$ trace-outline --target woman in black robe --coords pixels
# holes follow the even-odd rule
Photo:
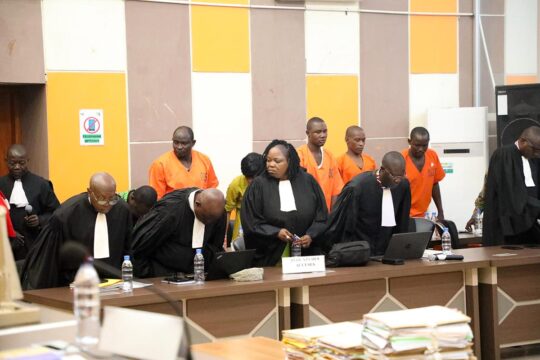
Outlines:
[[[291,243],[294,241],[295,235],[299,237],[296,241],[302,248],[302,255],[318,254],[318,238],[324,230],[327,217],[327,209],[323,193],[315,179],[300,167],[298,154],[292,145],[282,140],[274,140],[268,146],[263,154],[266,164],[265,172],[251,183],[244,196],[241,212],[241,220],[247,249],[256,249],[254,264],[258,266],[273,266],[279,263],[282,256],[288,256]]]

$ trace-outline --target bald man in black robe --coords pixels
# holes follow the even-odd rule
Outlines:
[[[483,230],[483,244],[487,246],[491,245],[540,243],[540,227],[537,221],[540,215],[540,198],[539,194],[540,174],[540,126],[526,128],[515,143],[501,147],[494,152],[490,160],[485,191]]]
[[[63,244],[70,240],[82,244],[90,255],[120,270],[124,255],[130,254],[132,225],[131,213],[126,203],[116,195],[116,184],[112,176],[106,173],[96,173],[91,178],[89,187],[86,191],[67,200],[55,211],[38,237],[25,262],[21,279],[24,290],[64,286],[72,282],[77,269],[78,264],[64,263],[60,256],[60,250]],[[109,274],[99,274],[103,276],[112,276]]]
[[[372,255],[383,255],[393,233],[408,232],[409,214],[411,203],[411,195],[409,182],[405,177],[405,160],[401,154],[394,151],[386,154],[383,158],[380,169],[370,172],[361,173],[353,178],[343,189],[330,215],[326,236],[326,243],[325,250],[329,250],[333,244],[338,243],[363,240],[369,243]],[[382,216],[385,211],[387,216]]]
[[[225,200],[223,194],[217,189],[202,190],[197,188],[188,188],[167,193],[136,225],[133,234],[133,246],[134,272],[137,277],[144,277],[163,276],[178,272],[193,273],[193,260],[196,248],[202,248],[206,268],[212,262],[216,253],[223,250],[223,241],[226,225]],[[200,236],[194,235],[194,229]]]

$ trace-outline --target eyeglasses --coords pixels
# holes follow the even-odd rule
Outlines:
[[[384,170],[388,175],[394,183],[397,183],[401,181],[405,178],[405,174],[401,175],[393,175],[389,170],[385,169]]]
[[[90,190],[90,192],[94,198],[94,199],[98,205],[104,206],[108,205],[113,206],[117,204],[119,200],[119,197],[116,193],[113,198],[109,200],[101,199],[98,198],[92,190]]]
[[[27,165],[27,160],[8,160],[7,163],[9,167],[13,167],[17,165],[23,166]]]

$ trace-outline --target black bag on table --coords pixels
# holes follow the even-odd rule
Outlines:
[[[332,267],[361,266],[366,264],[369,260],[370,256],[370,247],[368,241],[354,241],[348,242],[334,244],[326,257],[326,267]]]

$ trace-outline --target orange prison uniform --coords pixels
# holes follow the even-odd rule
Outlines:
[[[213,188],[217,187],[219,183],[210,160],[207,156],[197,151],[192,150],[192,163],[189,172],[176,156],[173,149],[157,158],[151,165],[149,171],[149,183],[156,191],[159,199],[173,190],[191,187],[197,187],[202,189]]]
[[[361,158],[362,156],[363,162],[363,167],[360,169],[353,159],[346,153],[344,153],[335,160],[337,160],[338,168],[344,184],[348,183],[352,178],[361,173],[375,170],[377,167],[375,160],[370,156],[366,154],[362,153]]]
[[[440,163],[437,153],[431,149],[427,149],[425,156],[425,162],[421,172],[418,171],[409,154],[409,149],[407,148],[401,152],[405,159],[406,163],[406,176],[410,183],[411,195],[411,204],[410,217],[423,217],[428,208],[431,201],[433,186],[439,182],[445,177],[445,173]]]
[[[343,182],[339,173],[337,162],[334,157],[329,151],[322,149],[323,153],[323,157],[322,166],[319,168],[307,145],[302,145],[297,150],[300,160],[300,166],[306,168],[307,172],[315,178],[319,185],[325,197],[328,211],[331,211],[331,200],[332,196],[337,196],[341,191],[343,187]]]

